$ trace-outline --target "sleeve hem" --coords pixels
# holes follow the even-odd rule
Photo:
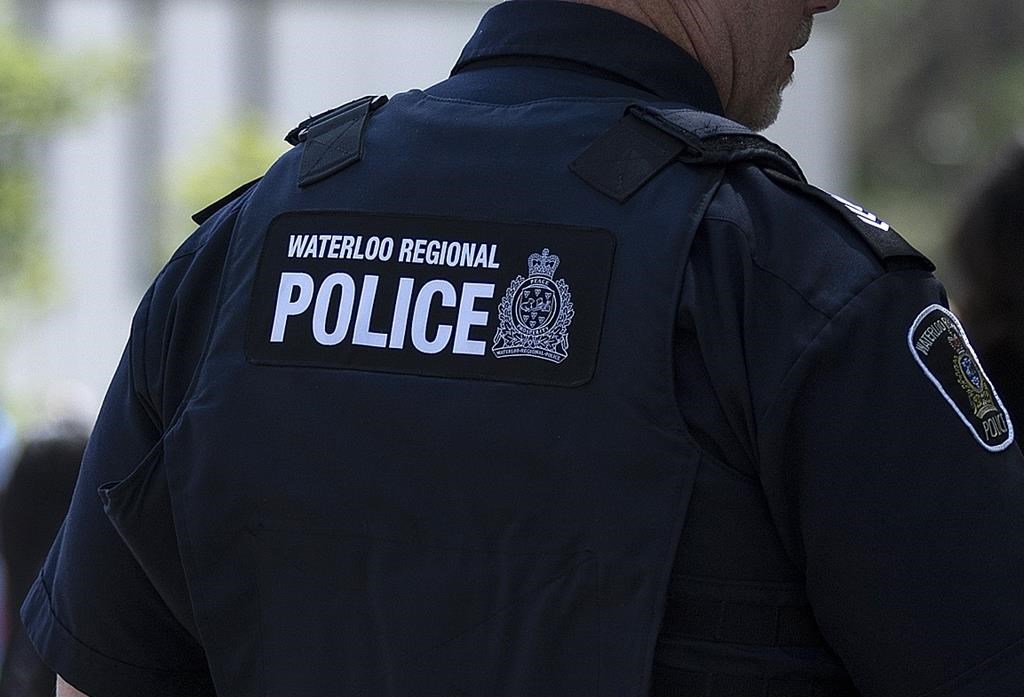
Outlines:
[[[56,617],[48,589],[41,575],[32,588],[22,608],[22,618],[29,638],[43,662],[75,688],[91,697],[137,697],[140,693],[152,697],[179,697],[183,694],[194,695],[212,695],[208,676],[204,671],[188,672],[168,671],[146,668],[125,663],[98,652],[84,644],[68,631]]]

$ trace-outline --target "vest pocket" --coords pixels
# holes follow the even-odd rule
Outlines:
[[[166,499],[169,512],[169,501],[166,483],[163,479],[162,462],[162,446],[156,445],[125,479],[102,484],[97,490],[107,515],[120,534],[123,528],[130,533],[134,522],[147,515],[147,511],[158,497]]]
[[[334,686],[345,695],[443,697],[539,697],[557,694],[598,695],[600,635],[597,560],[592,552],[547,553],[444,548],[416,542],[315,531],[264,527],[255,530],[263,657],[276,668],[266,674],[267,697],[319,697]]]
[[[164,462],[162,445],[157,445],[124,480],[102,484],[97,491],[109,520],[172,614],[190,636],[197,640],[198,634],[181,562]]]

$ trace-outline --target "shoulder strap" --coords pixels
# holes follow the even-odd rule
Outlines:
[[[797,162],[785,150],[763,136],[738,123],[714,114],[688,109],[657,109],[645,107],[637,111],[640,119],[672,133],[692,147],[695,152],[682,155],[682,161],[700,164],[724,164],[745,161],[769,170],[781,173],[800,181],[806,180]]]
[[[387,97],[367,96],[310,118],[301,123],[286,136],[286,141],[293,145],[305,144],[300,163],[298,185],[303,188],[318,182],[340,171],[362,159],[366,123],[371,113],[387,103]]]
[[[201,225],[211,218],[220,210],[243,195],[262,180],[262,176],[240,186],[230,193],[191,216],[196,224]]]
[[[774,181],[821,201],[840,214],[860,235],[887,269],[912,268],[936,269],[933,264],[886,223],[860,206],[823,191],[809,184],[795,160],[780,147],[742,125],[717,115],[689,109],[659,109],[647,106],[631,106],[619,122],[599,138],[570,165],[573,172],[595,189],[621,203],[625,202],[661,171],[673,162],[720,166],[738,162],[748,162],[763,169]]]
[[[367,96],[308,118],[302,122],[286,135],[285,141],[294,146],[305,145],[300,164],[299,187],[308,186],[344,169],[362,158],[365,124],[370,114],[388,102],[388,97]],[[196,224],[201,224],[253,187],[262,178],[258,178],[245,184],[192,216]]]
[[[675,161],[703,165],[722,165],[738,162],[750,162],[766,169],[776,171],[802,182],[806,181],[796,161],[780,147],[738,123],[710,113],[687,109],[663,109],[634,105],[628,109],[623,119],[591,145],[571,166],[572,170],[591,186],[621,203],[626,201],[664,168]]]

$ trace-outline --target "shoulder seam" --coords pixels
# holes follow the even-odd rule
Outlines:
[[[155,283],[145,294],[137,312],[144,313],[138,336],[132,331],[129,336],[128,357],[129,379],[134,393],[151,423],[158,431],[162,431],[162,425],[158,417],[156,406],[148,387],[148,373],[145,366],[147,349],[146,335],[149,324],[149,316],[155,287]],[[138,346],[139,358],[138,370],[136,365],[134,344]],[[141,384],[136,376],[139,369],[143,374]]]
[[[756,247],[752,245],[750,255],[751,262],[760,270],[778,281],[788,288],[804,302],[809,307],[820,315],[830,320],[833,315],[831,315],[808,298],[798,289],[786,279],[765,266],[758,258]],[[749,240],[750,238],[745,228],[736,221],[728,218],[717,216],[706,216],[704,221],[713,221],[732,226]]]
[[[418,95],[424,100],[434,101],[440,103],[457,104],[469,106],[496,107],[513,109],[518,108],[528,108],[534,106],[548,104],[612,104],[621,103],[625,105],[636,101],[620,97],[596,97],[592,98],[580,97],[550,97],[509,104],[497,102],[487,102],[435,95],[424,91],[418,91]]]
[[[804,358],[815,344],[820,336],[829,329],[834,320],[854,302],[877,283],[887,278],[890,274],[909,273],[922,273],[923,269],[902,269],[882,274],[873,279],[839,307],[832,316],[822,313],[826,321],[800,351],[787,369],[785,375],[780,382],[780,387],[766,407],[756,417],[763,420],[776,406],[781,395],[795,368]]]
[[[765,266],[757,259],[755,255],[752,255],[751,260],[756,267],[788,288],[796,295],[810,308],[823,317],[830,321],[836,315],[830,314],[808,298],[798,289],[786,279]],[[858,295],[862,291],[858,291]]]
[[[205,239],[194,248],[189,250],[176,252],[166,263],[158,276],[162,276],[166,270],[168,266],[177,261],[193,256],[205,248],[207,241]]]
[[[987,667],[1005,658],[1014,656],[1024,652],[1024,638],[1014,642],[951,679],[947,682],[933,689],[921,694],[920,697],[938,697],[943,694],[959,683],[965,685],[964,681],[971,682]]]
[[[148,351],[147,334],[149,330],[150,311],[157,286],[167,277],[170,267],[177,262],[190,259],[205,248],[207,241],[205,240],[194,248],[187,251],[177,253],[169,259],[157,275],[144,297],[139,309],[142,311],[144,306],[144,316],[139,327],[139,334],[132,333],[129,338],[129,342],[138,342],[139,363],[144,374],[141,385],[136,379],[136,369],[134,357],[129,360],[130,377],[133,388],[143,405],[148,417],[158,431],[163,432],[165,424],[160,416],[157,404],[149,390],[149,381],[148,374],[145,369]]]

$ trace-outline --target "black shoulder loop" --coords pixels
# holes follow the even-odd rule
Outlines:
[[[630,106],[622,120],[597,140],[569,167],[591,186],[621,203],[626,201],[658,173],[674,161],[702,165],[722,165],[738,162],[749,162],[803,182],[805,178],[796,161],[781,148],[738,123],[710,113],[686,109],[658,109],[646,106]]]
[[[370,114],[387,102],[387,97],[367,96],[308,119],[300,124],[286,136],[286,141],[293,145],[305,144],[300,163],[298,186],[305,187],[314,184],[334,174],[359,161],[363,155],[363,145],[366,123]]]
[[[260,177],[242,185],[230,193],[191,216],[196,224],[201,225],[214,216],[219,211],[235,200],[239,198],[261,181],[262,177]]]

